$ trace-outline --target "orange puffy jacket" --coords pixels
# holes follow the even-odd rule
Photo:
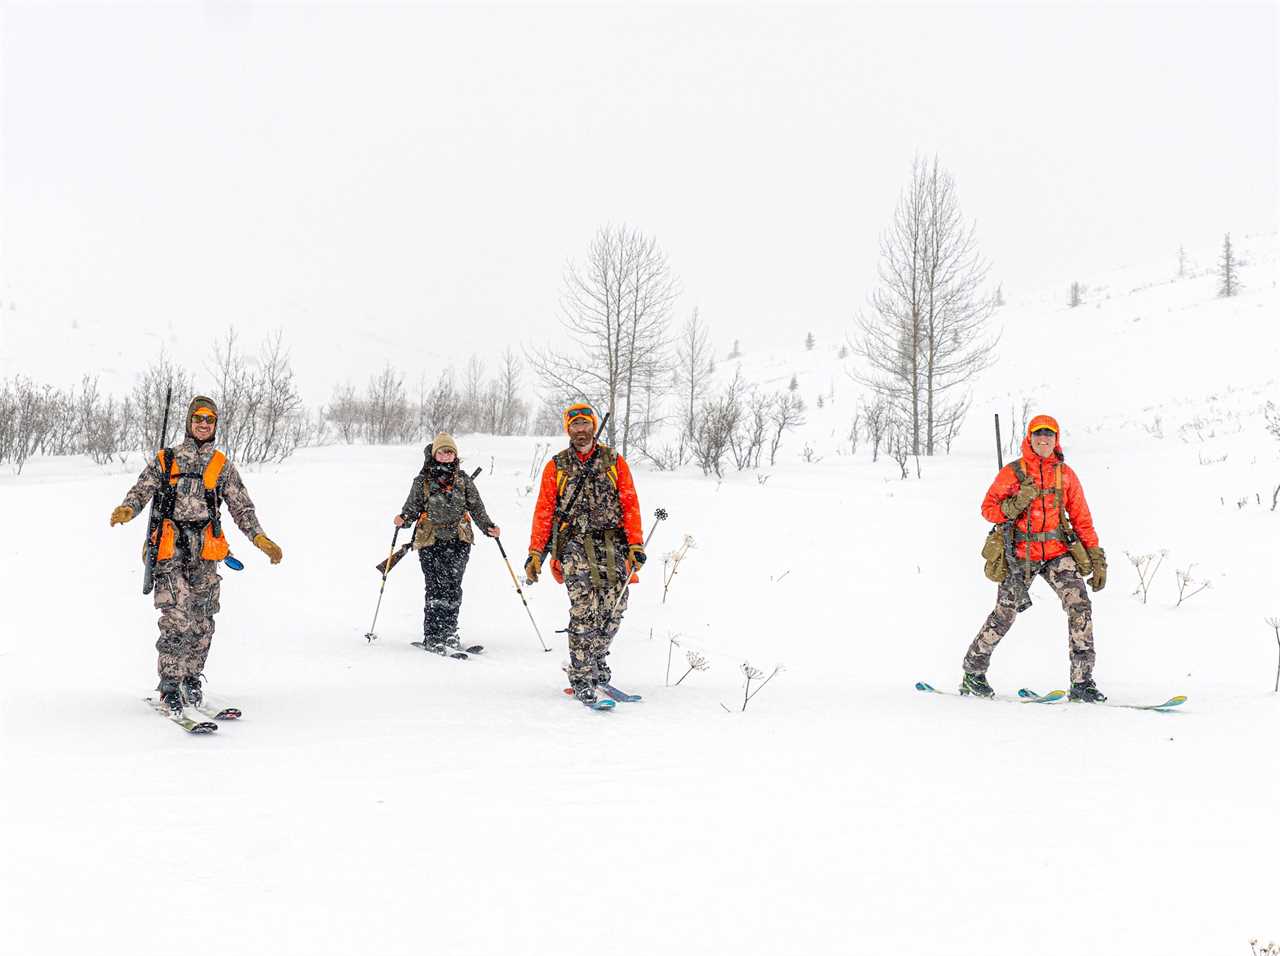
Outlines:
[[[1031,548],[1030,561],[1049,561],[1067,552],[1067,544],[1059,537],[1050,537],[1052,533],[1060,529],[1059,499],[1055,492],[1060,474],[1063,501],[1073,529],[1087,549],[1096,548],[1099,542],[1081,484],[1074,471],[1064,463],[1060,442],[1056,440],[1053,455],[1045,460],[1033,451],[1028,433],[1022,444],[1021,468],[1044,492],[1016,519],[1015,554],[1020,559],[1027,559],[1027,546]],[[1020,485],[1012,462],[1001,470],[987,492],[981,507],[982,516],[991,522],[998,525],[1008,520],[999,508],[1000,501],[1016,496]]]

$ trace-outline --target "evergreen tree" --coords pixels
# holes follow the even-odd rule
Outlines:
[[[1238,277],[1238,263],[1234,254],[1229,233],[1224,236],[1223,250],[1219,263],[1219,274],[1220,282],[1219,297],[1231,297],[1237,295],[1240,289],[1240,285]]]

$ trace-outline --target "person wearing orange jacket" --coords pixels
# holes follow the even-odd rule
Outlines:
[[[606,660],[628,602],[627,589],[635,571],[646,561],[640,506],[628,463],[614,449],[596,442],[597,418],[589,404],[575,403],[564,410],[563,421],[571,445],[554,456],[544,468],[534,514],[525,571],[530,583],[538,581],[547,547],[552,546],[551,569],[554,579],[566,585],[571,604],[568,631],[570,684],[578,700],[590,704],[597,700],[595,685],[609,683],[612,675]],[[558,517],[556,512],[573,500],[572,512]]]
[[[214,616],[220,609],[220,577],[216,567],[231,553],[221,526],[220,509],[224,501],[238,528],[276,565],[282,560],[282,549],[265,535],[256,515],[256,509],[235,465],[216,447],[217,405],[208,396],[196,395],[187,411],[184,442],[172,449],[162,449],[148,461],[139,478],[110,516],[111,527],[131,520],[143,510],[148,500],[156,500],[154,507],[166,508],[160,528],[154,579],[154,606],[160,612],[157,648],[160,700],[172,716],[181,717],[184,705],[200,707],[203,701],[201,683],[215,628]],[[162,504],[167,484],[167,504]]]
[[[992,698],[994,691],[985,678],[992,652],[1011,627],[1018,612],[1015,574],[1028,585],[1036,574],[1044,578],[1058,596],[1067,615],[1072,700],[1098,702],[1107,700],[1093,680],[1095,657],[1091,602],[1085,586],[1085,574],[1095,592],[1105,587],[1107,566],[1079,478],[1063,459],[1058,421],[1047,415],[1039,415],[1030,420],[1020,459],[1003,468],[989,489],[980,508],[984,517],[996,525],[1012,521],[1016,561],[998,587],[997,603],[965,655],[960,693]]]

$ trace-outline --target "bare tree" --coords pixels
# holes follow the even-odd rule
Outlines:
[[[498,408],[497,412],[496,433],[502,435],[511,435],[522,434],[526,431],[529,414],[529,405],[523,398],[523,363],[519,355],[509,347],[504,350],[497,378]]]
[[[910,431],[911,454],[935,454],[939,425],[954,417],[966,401],[951,395],[992,363],[997,339],[986,336],[986,327],[995,299],[980,292],[988,267],[978,254],[974,229],[966,224],[960,212],[953,178],[934,161],[929,165],[916,158],[911,181],[900,200],[891,227],[881,240],[880,284],[872,298],[872,314],[859,316],[859,350],[872,370],[859,379],[892,402]]]
[[[803,400],[794,391],[774,396],[770,417],[772,432],[770,447],[770,466],[776,464],[776,456],[784,435],[805,422],[803,415],[805,408]]]
[[[364,439],[369,444],[389,444],[406,441],[413,431],[413,418],[406,395],[402,376],[388,363],[378,375],[370,379],[364,404],[366,423]]]
[[[1238,262],[1233,250],[1229,233],[1224,236],[1223,250],[1219,261],[1219,273],[1220,284],[1218,293],[1220,297],[1231,297],[1237,295],[1241,288],[1238,277]]]
[[[680,408],[685,421],[682,431],[681,449],[686,441],[692,441],[699,406],[709,389],[711,373],[711,352],[706,325],[700,319],[699,312],[695,307],[689,319],[684,325],[676,342],[675,353],[675,383],[679,391]]]
[[[159,356],[136,381],[131,396],[136,415],[131,447],[145,452],[154,453],[160,447],[169,447],[182,439],[185,434],[186,424],[184,420],[187,404],[193,393],[190,377],[186,371],[167,358],[162,348]],[[173,404],[170,411],[168,427],[159,447],[154,445],[160,435],[166,395],[172,387]]]
[[[730,437],[730,446],[733,454],[735,466],[738,471],[759,466],[765,440],[770,427],[775,398],[755,391],[747,400],[737,426]]]
[[[867,439],[871,442],[873,450],[873,463],[877,461],[880,448],[888,433],[891,423],[891,407],[888,399],[883,395],[877,395],[872,403],[864,406],[865,424]]]
[[[656,240],[626,226],[601,228],[592,243],[584,266],[569,265],[565,275],[561,322],[578,351],[537,350],[530,354],[530,362],[542,382],[558,393],[584,397],[599,409],[610,411],[608,443],[616,446],[621,431],[620,450],[625,456],[643,399],[642,388],[649,372],[663,368],[669,312],[678,290],[665,254],[658,248]]]
[[[697,417],[697,424],[692,441],[693,458],[706,476],[714,471],[717,477],[723,477],[723,459],[730,449],[733,437],[739,426],[743,411],[742,403],[746,388],[739,370],[720,395],[704,400]]]

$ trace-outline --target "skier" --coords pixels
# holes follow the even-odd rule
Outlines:
[[[588,403],[571,404],[562,415],[570,446],[553,457],[545,466],[533,520],[525,574],[532,583],[537,581],[549,541],[555,540],[550,570],[557,581],[566,584],[571,604],[568,637],[570,658],[568,674],[576,698],[589,705],[597,700],[595,685],[612,681],[606,659],[627,605],[627,587],[633,571],[645,562],[640,506],[629,467],[615,449],[596,443],[597,418]],[[571,514],[560,514],[558,508],[566,506],[576,493]]]
[[[1082,575],[1092,574],[1088,582],[1095,592],[1105,587],[1107,566],[1079,478],[1064,462],[1057,421],[1048,415],[1039,415],[1030,420],[1020,459],[1001,469],[981,505],[982,516],[996,524],[1014,520],[1015,563],[997,589],[997,603],[965,655],[960,693],[991,697],[995,693],[985,678],[992,652],[1011,627],[1017,615],[1016,575],[1029,586],[1033,574],[1043,577],[1058,596],[1067,614],[1072,701],[1105,702],[1092,676],[1095,660],[1091,602]]]
[[[216,570],[218,562],[229,555],[229,545],[221,530],[220,507],[224,500],[238,528],[277,565],[282,558],[282,550],[264,534],[256,516],[255,507],[234,465],[215,446],[217,407],[210,397],[194,396],[187,412],[184,441],[174,449],[162,449],[146,467],[109,520],[112,526],[129,522],[151,498],[162,512],[154,579],[154,606],[159,610],[158,669],[161,700],[173,716],[181,715],[184,702],[198,708],[202,702],[201,682],[215,627],[214,616],[220,608],[220,577]],[[163,462],[170,459],[167,489]]]
[[[476,486],[465,472],[460,471],[457,444],[451,435],[440,432],[425,449],[423,468],[414,479],[402,510],[393,520],[397,528],[416,521],[413,541],[425,579],[424,648],[435,653],[447,653],[448,648],[458,648],[457,623],[462,597],[461,584],[474,540],[471,524],[472,517],[487,535],[498,538],[501,530],[489,518]]]

